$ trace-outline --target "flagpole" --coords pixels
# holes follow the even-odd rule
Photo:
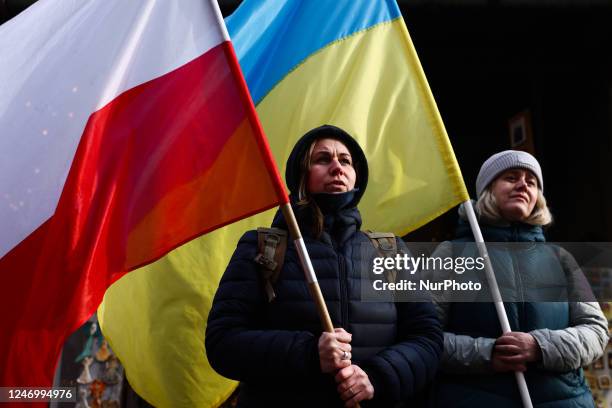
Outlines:
[[[511,329],[499,288],[482,234],[481,230],[476,217],[471,200],[468,200],[462,203],[466,212],[471,229],[475,239],[480,256],[485,260],[485,272],[489,288],[492,294],[493,300],[499,321],[501,325],[503,333],[511,332]],[[516,370],[515,375],[524,408],[533,408],[524,374]]]
[[[281,204],[281,210],[287,223],[288,227],[300,260],[310,292],[316,305],[317,311],[325,331],[330,333],[334,333],[334,328],[318,282],[307,250],[305,245],[293,211],[289,203]]]

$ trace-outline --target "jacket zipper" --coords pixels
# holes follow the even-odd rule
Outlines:
[[[515,245],[514,248],[510,251],[514,272],[516,276],[517,284],[519,292],[519,297],[518,302],[515,302],[517,313],[517,322],[518,326],[515,330],[522,331],[525,324],[524,320],[525,312],[525,297],[521,274],[518,264],[516,260],[516,253],[517,249]],[[510,244],[511,248],[513,243],[519,242],[518,227],[514,226],[513,229],[513,239]]]
[[[348,294],[347,279],[346,266],[343,254],[338,252],[339,273],[340,285],[340,295],[341,317],[341,327],[348,331]]]

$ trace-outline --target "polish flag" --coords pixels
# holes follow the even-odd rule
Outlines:
[[[183,243],[221,226],[288,201],[287,196],[263,134],[215,0],[128,0],[41,0],[0,28],[0,386],[50,386],[61,347],[68,335],[84,323],[97,308],[107,287],[127,272],[155,260]]]

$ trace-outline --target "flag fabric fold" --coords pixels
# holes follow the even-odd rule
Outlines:
[[[42,0],[0,28],[0,78],[3,89],[0,93],[0,186],[5,202],[0,207],[0,344],[0,386],[51,386],[59,352],[67,336],[94,314],[108,286],[128,272],[160,258],[173,249],[211,230],[288,201],[215,2],[101,1],[73,2]]]
[[[265,1],[245,0],[226,21],[245,77],[277,163],[282,167],[296,140],[309,129],[327,123],[342,127],[355,136],[365,151],[371,168],[369,188],[360,204],[365,227],[405,235],[468,198],[467,192],[439,113],[405,25],[395,1],[303,1],[291,0]],[[216,287],[239,238],[246,230],[269,225],[274,212],[269,211],[215,231],[177,249],[155,263],[127,275],[108,290],[99,313],[104,331],[123,361],[132,385],[147,401],[160,406],[218,406],[235,387],[235,383],[225,381],[210,368],[203,351],[205,324]],[[124,299],[130,299],[130,305],[121,308]]]

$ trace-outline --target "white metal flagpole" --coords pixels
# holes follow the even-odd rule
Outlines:
[[[467,200],[462,204],[466,212],[475,241],[480,255],[485,260],[485,271],[489,288],[492,294],[493,300],[500,323],[504,334],[511,331],[511,329],[493,269],[484,240],[471,201]],[[533,408],[525,378],[523,372],[515,372],[515,375],[519,389],[524,408]]]

